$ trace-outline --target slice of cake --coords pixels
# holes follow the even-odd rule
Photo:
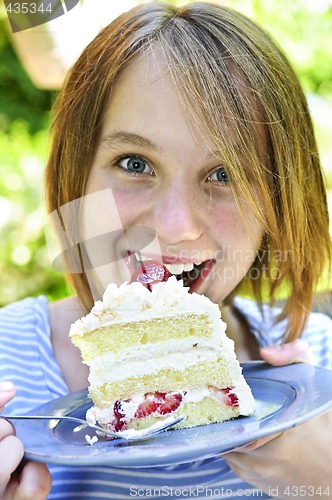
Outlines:
[[[184,415],[185,419],[176,427],[189,427],[223,421],[242,415],[251,415],[255,409],[255,402],[250,389],[243,376],[235,354],[233,341],[225,335],[226,324],[221,320],[219,307],[204,296],[192,292],[173,276],[163,282],[155,282],[167,278],[167,269],[164,275],[148,282],[137,272],[132,282],[119,285],[109,284],[101,301],[96,302],[90,313],[73,324],[70,331],[71,340],[80,349],[83,360],[89,367],[89,394],[94,404],[87,414],[88,420],[117,431],[145,428],[171,415]]]

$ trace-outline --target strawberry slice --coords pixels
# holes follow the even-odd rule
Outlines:
[[[134,415],[134,418],[143,418],[148,416],[152,414],[153,413],[157,412],[158,408],[158,404],[156,400],[155,400],[150,397],[148,397],[148,398],[144,400],[144,402],[139,405]]]
[[[234,387],[228,387],[221,389],[211,386],[209,388],[211,395],[221,403],[226,405],[229,406],[239,406],[239,401],[238,397],[234,391]]]
[[[182,395],[179,393],[165,393],[156,391],[155,393],[147,395],[146,399],[139,405],[135,413],[134,418],[143,418],[154,413],[158,415],[164,415],[175,411],[179,406],[182,400]]]
[[[182,395],[179,393],[173,393],[175,394],[169,393],[171,394],[166,394],[165,397],[164,402],[160,405],[157,412],[163,415],[173,412],[178,408],[181,403],[182,399]]]
[[[139,282],[151,291],[154,284],[161,282],[167,281],[172,274],[169,271],[164,265],[154,260],[147,260],[140,265],[134,272],[131,277],[130,283]]]
[[[113,421],[108,423],[108,427],[116,432],[126,430],[127,426],[126,414],[125,413],[123,409],[122,404],[120,400],[116,400],[118,401],[115,401],[113,409],[114,417]]]
[[[238,406],[239,404],[238,396],[233,392],[233,388],[228,387],[224,389],[222,389],[222,391],[224,395],[224,401],[226,405],[231,406]]]

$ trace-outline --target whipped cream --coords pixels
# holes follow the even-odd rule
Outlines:
[[[150,319],[157,317],[164,317],[187,312],[206,313],[210,315],[218,321],[220,330],[220,311],[218,305],[211,302],[207,297],[195,293],[189,294],[189,287],[184,287],[182,280],[178,280],[173,276],[166,282],[157,283],[152,286],[152,291],[150,291],[139,282],[127,283],[129,282],[122,283],[119,287],[113,283],[109,284],[106,289],[102,300],[95,303],[90,313],[78,320],[71,326],[70,335],[83,335],[86,333],[110,324]]]
[[[114,353],[109,352],[99,355],[88,363],[90,368],[89,377],[89,383],[93,386],[98,386],[107,383],[112,383],[132,377],[139,377],[168,369],[183,371],[199,363],[210,362],[216,361],[221,355],[226,362],[235,360],[234,347],[234,342],[230,339],[224,336],[221,343],[220,331],[216,331],[210,338],[194,337],[172,340],[167,340],[156,343],[137,346],[129,350],[122,349]],[[238,369],[236,365],[236,372],[234,368],[233,376],[237,375]]]

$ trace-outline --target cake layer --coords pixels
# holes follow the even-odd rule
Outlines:
[[[133,377],[125,378],[116,382],[99,384],[97,379],[95,384],[90,383],[90,395],[96,405],[104,407],[117,400],[130,398],[138,394],[145,394],[157,390],[163,392],[172,392],[195,389],[210,386],[221,388],[237,386],[240,387],[245,383],[242,377],[240,367],[235,364],[230,368],[227,361],[221,358],[215,361],[196,364],[185,370],[169,368],[170,369],[162,369],[155,373],[150,374],[143,377]]]
[[[224,338],[222,343],[213,342],[213,338],[202,338],[197,335],[196,337],[181,339],[177,342],[173,340],[167,340],[153,344],[142,345],[134,349],[126,349],[116,352],[106,352],[88,363],[90,367],[90,371],[89,382],[93,385],[97,385],[116,382],[125,378],[145,376],[158,372],[163,369],[185,370],[198,363],[217,361],[221,357],[224,363],[235,361],[235,355],[233,349],[233,343],[230,339]]]
[[[131,349],[136,350],[148,344],[154,345],[159,342],[174,340],[181,342],[181,339],[191,339],[197,335],[203,340],[210,338],[213,331],[213,325],[207,314],[186,313],[179,316],[167,316],[162,319],[158,318],[142,321],[135,321],[131,323],[120,323],[104,326],[98,329],[85,334],[84,336],[72,333],[71,337],[72,341],[80,350],[85,363],[90,365],[94,358],[98,358],[108,352],[118,354],[118,360],[122,360]],[[218,337],[213,342],[220,338],[220,330],[213,335]],[[181,322],[181,329],[179,329],[179,319]]]

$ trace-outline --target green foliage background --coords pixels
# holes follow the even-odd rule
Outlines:
[[[49,113],[54,97],[54,92],[36,89],[20,64],[12,47],[5,25],[5,8],[0,5],[0,273],[1,277],[0,306],[29,295],[45,294],[52,300],[70,292],[62,276],[51,269],[45,244],[44,227],[43,176],[48,148]],[[332,0],[317,0],[313,3],[307,0],[235,0],[228,0],[227,4],[254,18],[271,32],[290,58],[302,81],[311,105],[328,188],[332,190],[332,147],[330,122],[332,118]],[[176,0],[170,3],[187,3]]]

